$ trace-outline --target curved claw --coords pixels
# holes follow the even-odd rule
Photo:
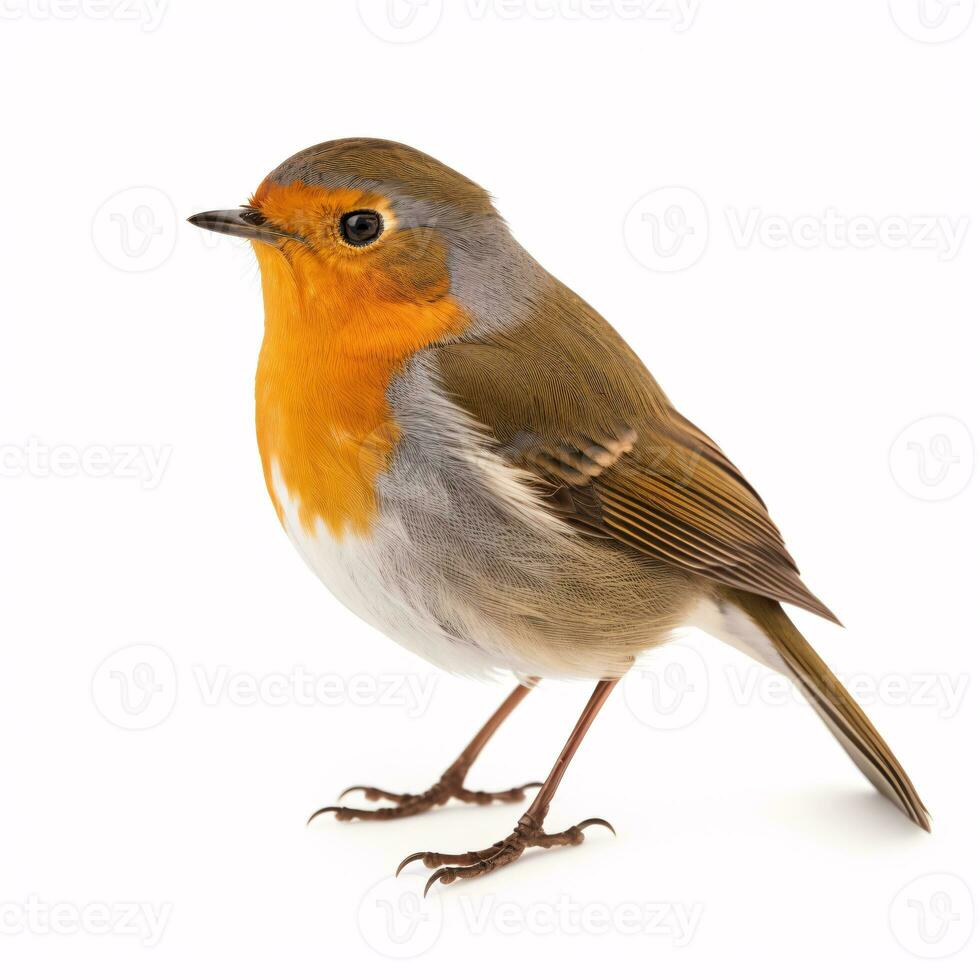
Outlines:
[[[330,812],[333,812],[338,814],[338,819],[345,819],[339,815],[339,814],[347,808],[337,806],[327,806],[316,811],[308,818],[306,826],[309,826],[317,817]]]
[[[372,788],[370,787],[358,785],[354,785],[348,787],[339,794],[338,801],[343,799],[346,796],[351,793],[359,791],[364,793],[370,799],[370,795]]]
[[[370,786],[356,785],[347,788],[339,795],[338,800],[342,799],[348,794],[355,791],[363,792],[368,801],[376,801],[382,799],[401,804],[413,801],[422,798],[416,794],[402,793],[396,793]]]
[[[414,861],[424,858],[427,852],[423,851],[419,851],[408,856],[400,862],[394,876],[397,878],[406,866]]]
[[[457,876],[453,868],[446,867],[438,869],[428,880],[423,891],[423,898],[427,897],[427,895],[432,885],[439,881],[444,884],[449,884],[456,880]]]
[[[607,820],[600,818],[590,818],[577,824],[576,828],[581,831],[588,827],[597,825],[605,827],[615,835],[613,836],[618,836],[613,826]]]

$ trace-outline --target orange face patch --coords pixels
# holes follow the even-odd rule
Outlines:
[[[449,282],[444,242],[432,228],[400,228],[390,203],[375,193],[346,189],[325,190],[296,183],[286,186],[265,182],[250,202],[275,226],[303,236],[307,245],[284,238],[281,244],[254,243],[262,277],[266,327],[256,378],[256,425],[267,486],[282,520],[284,503],[275,490],[275,468],[291,499],[298,502],[301,525],[313,532],[319,519],[334,536],[368,532],[377,506],[373,485],[388,465],[400,434],[385,397],[390,382],[413,354],[437,340],[461,332],[467,317],[448,293]],[[367,207],[382,214],[385,229],[377,242],[359,247],[346,244],[339,230],[342,214]]]

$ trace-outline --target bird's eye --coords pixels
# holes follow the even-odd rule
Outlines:
[[[381,216],[378,212],[371,210],[358,210],[342,215],[340,222],[340,230],[343,238],[348,244],[358,247],[370,244],[379,238],[383,230],[383,221]]]
[[[265,216],[258,211],[253,209],[243,210],[241,214],[242,219],[250,224],[258,226],[264,224],[266,220]]]

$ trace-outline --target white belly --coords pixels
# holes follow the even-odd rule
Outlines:
[[[411,573],[419,559],[397,518],[380,517],[370,538],[348,533],[336,539],[319,520],[313,533],[305,528],[299,517],[299,502],[289,494],[277,466],[273,466],[273,484],[287,534],[314,573],[343,605],[393,640],[447,672],[471,676],[486,675],[504,671],[527,677],[551,673],[547,664],[536,661],[532,653],[518,651],[490,631],[483,631],[475,616],[470,618],[474,634],[450,631],[436,611],[431,581]]]

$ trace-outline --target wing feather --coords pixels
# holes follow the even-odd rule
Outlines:
[[[836,622],[836,617],[806,586],[760,496],[714,442],[675,409],[636,356],[608,324],[576,298],[557,297],[568,318],[561,329],[555,314],[541,315],[511,331],[437,349],[437,364],[447,393],[491,435],[500,454],[535,476],[542,489],[542,500],[584,533],[597,535],[715,582],[780,601],[787,601]]]

